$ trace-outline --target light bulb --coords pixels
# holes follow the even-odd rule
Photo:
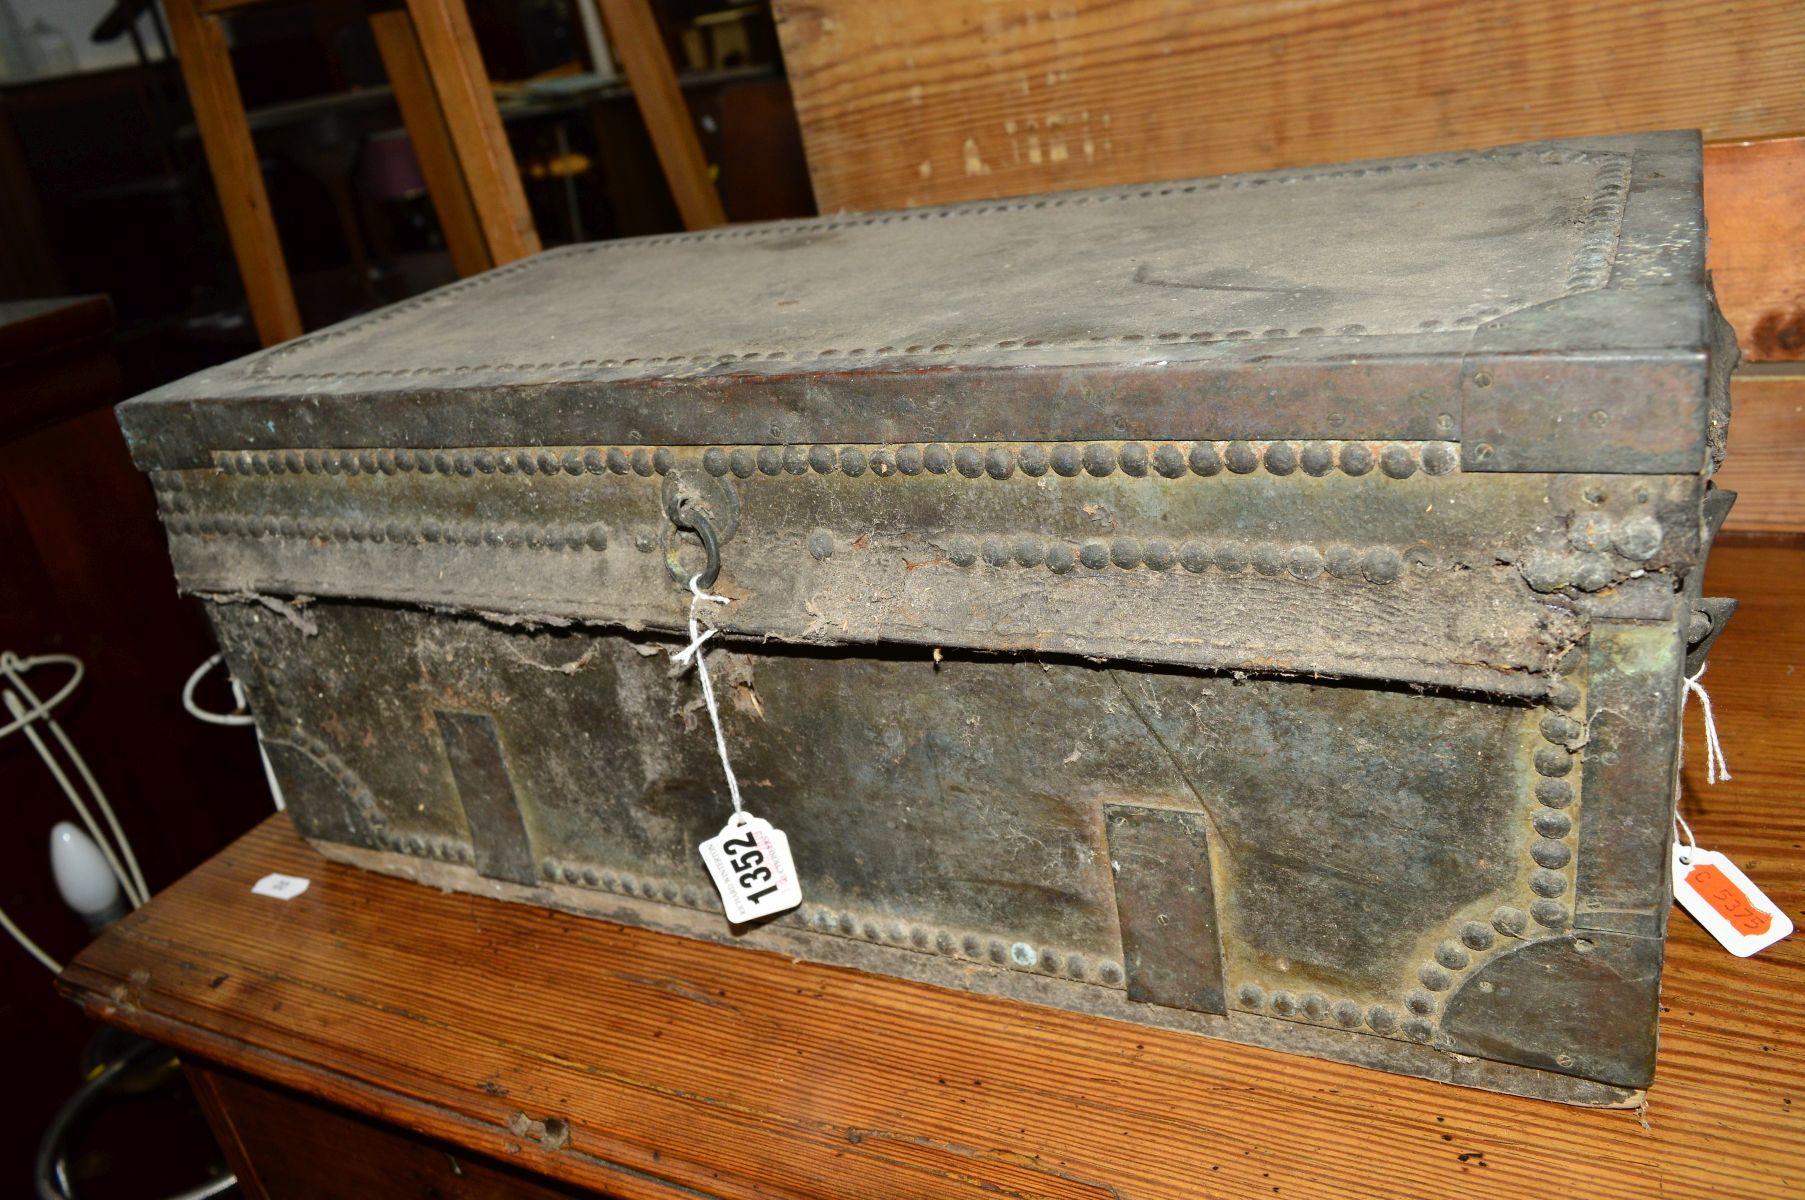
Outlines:
[[[56,885],[65,903],[95,929],[116,920],[123,912],[119,885],[99,848],[86,832],[70,822],[59,822],[52,828],[50,842],[51,864]]]

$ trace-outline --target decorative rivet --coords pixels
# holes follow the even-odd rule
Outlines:
[[[1362,564],[1362,572],[1369,581],[1378,584],[1388,584],[1394,582],[1401,576],[1403,565],[1401,556],[1389,548],[1374,548],[1367,553]]]
[[[1271,1001],[1271,1008],[1273,1012],[1281,1016],[1289,1016],[1295,1014],[1298,1006],[1296,997],[1288,991],[1280,991],[1273,994]]]
[[[582,878],[584,883],[589,886],[593,887],[597,885],[599,881],[599,874],[592,868],[585,868],[582,872]]]
[[[948,557],[959,567],[970,567],[977,561],[978,549],[976,541],[968,536],[960,535],[954,537],[948,545]]]
[[[872,473],[879,478],[888,478],[896,473],[896,466],[893,452],[886,448],[880,448],[871,452],[868,460]]]
[[[816,473],[825,474],[832,472],[837,464],[837,457],[830,446],[822,445],[814,445],[808,449],[808,461],[810,466]]]
[[[1563,747],[1545,746],[1537,749],[1534,755],[1534,767],[1538,774],[1548,777],[1561,777],[1567,775],[1572,769],[1573,755]]]
[[[841,470],[846,476],[855,478],[861,476],[865,473],[867,464],[864,454],[858,447],[848,446],[841,450],[839,460]]]
[[[1240,572],[1247,566],[1249,559],[1247,548],[1242,543],[1230,542],[1219,546],[1215,553],[1215,561],[1217,566],[1226,573],[1233,574]]]
[[[1324,556],[1313,547],[1305,546],[1291,548],[1287,560],[1287,568],[1295,578],[1306,581],[1315,579],[1321,575],[1324,569]]]
[[[318,451],[310,449],[303,456],[303,462],[305,471],[310,474],[318,474],[321,469],[321,458]]]
[[[1319,993],[1308,993],[1301,998],[1300,1006],[1304,1015],[1313,1020],[1323,1020],[1329,1015],[1329,1001]]]
[[[1380,466],[1384,474],[1395,479],[1403,479],[1413,475],[1417,467],[1415,457],[1407,446],[1395,443],[1385,445],[1380,456]]]
[[[1202,477],[1216,476],[1222,469],[1222,461],[1214,445],[1209,442],[1197,442],[1192,445],[1187,459],[1190,470],[1195,474]]]
[[[1229,470],[1238,474],[1247,474],[1253,472],[1259,466],[1259,457],[1250,443],[1243,441],[1234,441],[1227,446],[1224,458]]]
[[[1596,592],[1611,584],[1615,577],[1610,559],[1604,553],[1587,553],[1579,555],[1573,565],[1571,574],[1573,586],[1584,592]]]
[[[1104,984],[1114,985],[1119,984],[1122,979],[1122,969],[1117,963],[1107,961],[1099,965],[1098,972],[1099,977]]]
[[[1017,456],[1020,468],[1025,475],[1035,478],[1043,477],[1051,464],[1045,448],[1038,444],[1030,444],[1022,447]]]
[[[567,451],[561,456],[560,463],[564,472],[569,475],[575,476],[584,473],[584,464],[581,452],[573,449]],[[453,460],[452,467],[459,474],[468,476],[469,472],[466,456],[460,454]]]
[[[985,472],[993,479],[1002,480],[1012,476],[1015,466],[1014,457],[1006,447],[994,446],[985,453]]]
[[[1110,558],[1109,548],[1099,541],[1090,541],[1083,544],[1079,552],[1079,560],[1085,567],[1095,570],[1100,570],[1108,565]]]
[[[1568,914],[1564,906],[1554,899],[1538,899],[1531,904],[1530,913],[1537,923],[1547,928],[1554,929],[1564,928],[1568,921]]]
[[[1545,699],[1548,705],[1563,710],[1570,710],[1577,706],[1581,698],[1578,687],[1570,681],[1562,679],[1555,682],[1551,685]]]
[[[608,465],[608,470],[615,475],[624,475],[633,469],[633,464],[627,460],[627,452],[618,446],[612,446],[602,458]],[[508,470],[508,453],[503,450],[501,458],[501,470]]]
[[[986,563],[994,567],[1008,566],[1012,558],[1012,550],[1007,540],[999,536],[991,536],[984,539],[981,546],[981,554]]]
[[[1040,565],[1046,556],[1041,541],[1035,537],[1024,535],[1015,539],[1012,548],[1014,560],[1023,567],[1034,567]]]
[[[1247,982],[1240,985],[1237,991],[1237,1002],[1244,1008],[1257,1011],[1263,1008],[1265,1003],[1265,993],[1259,985],[1251,982]]]
[[[1250,556],[1250,560],[1256,571],[1263,575],[1276,575],[1286,568],[1287,552],[1274,542],[1260,542],[1253,547]]]
[[[975,958],[979,956],[981,948],[980,938],[972,934],[965,934],[961,941],[961,952],[968,957]]]
[[[1474,951],[1483,951],[1489,949],[1494,943],[1495,938],[1492,930],[1480,922],[1468,921],[1461,926],[1460,937],[1463,944]]]
[[[562,870],[562,875],[564,882],[571,884],[575,884],[580,877],[580,873],[576,867],[566,865]]]
[[[1163,478],[1174,479],[1181,477],[1187,469],[1184,453],[1178,446],[1169,443],[1161,445],[1154,451],[1152,460],[1155,471]]]
[[[1149,464],[1149,454],[1146,446],[1138,442],[1128,442],[1121,446],[1118,456],[1119,465],[1125,474],[1138,478],[1146,476]]]
[[[606,549],[608,542],[607,530],[602,525],[591,525],[588,529],[586,535],[586,544],[593,550],[600,551]]]
[[[1050,459],[1053,470],[1059,476],[1068,478],[1076,476],[1081,468],[1080,454],[1076,447],[1070,444],[1062,443],[1054,446],[1051,452]]]
[[[1491,927],[1502,935],[1521,938],[1527,929],[1528,919],[1520,909],[1506,906],[1495,909],[1491,916]]]
[[[910,943],[919,949],[924,949],[928,946],[929,938],[928,930],[921,927],[914,927],[909,932]]]
[[[532,475],[537,471],[535,456],[531,451],[523,450],[517,450],[511,456],[512,461],[522,475]],[[422,470],[430,472],[430,464],[423,456],[418,460]]]
[[[767,477],[774,477],[782,472],[784,465],[784,448],[776,445],[766,445],[759,448],[757,455],[757,466],[759,471]]]
[[[1422,465],[1425,472],[1434,476],[1445,475],[1452,471],[1458,462],[1457,454],[1452,446],[1443,442],[1435,442],[1424,446],[1422,453]]]
[[[984,456],[975,446],[966,445],[958,448],[954,455],[954,465],[959,474],[964,478],[973,479],[984,473]]]
[[[992,940],[987,949],[988,958],[994,963],[1000,965],[1006,962],[1010,956],[1009,949],[999,940]]]
[[[1566,866],[1571,858],[1571,849],[1562,842],[1550,839],[1538,840],[1531,846],[1530,856],[1539,866],[1552,870],[1557,870]],[[1548,814],[1557,816],[1561,814]]]
[[[1530,882],[1530,889],[1539,896],[1551,898],[1563,895],[1567,889],[1567,881],[1563,873],[1547,869],[1539,869],[1531,873]]]
[[[1150,569],[1156,571],[1167,571],[1176,563],[1176,556],[1170,545],[1162,541],[1149,541],[1142,545],[1141,560]]]
[[[1418,1018],[1406,1021],[1401,1030],[1409,1039],[1419,1042],[1427,1042],[1433,1037],[1433,1030],[1427,1021]]]
[[[1545,739],[1551,742],[1564,745],[1572,742],[1580,736],[1582,728],[1579,722],[1570,717],[1556,714],[1545,717],[1540,724],[1540,732]]]
[[[1644,561],[1652,557],[1660,550],[1664,537],[1662,526],[1656,519],[1648,516],[1636,516],[1622,523],[1615,531],[1613,541],[1618,552],[1627,558],[1638,561]]]
[[[1360,1024],[1362,1017],[1362,1013],[1359,1005],[1351,1000],[1342,1000],[1335,1004],[1332,1011],[1335,1021],[1344,1028],[1354,1028]]]
[[[1334,454],[1332,448],[1325,442],[1310,442],[1304,446],[1299,457],[1300,464],[1305,474],[1314,477],[1320,477],[1328,474],[1334,467]]]
[[[1543,837],[1551,839],[1565,838],[1571,831],[1571,820],[1565,813],[1551,809],[1540,809],[1532,819],[1532,824],[1536,832]]]
[[[1045,557],[1047,566],[1055,573],[1062,574],[1070,572],[1075,565],[1076,557],[1070,545],[1061,541],[1057,541],[1048,546]]]
[[[1090,443],[1083,450],[1083,463],[1085,471],[1094,477],[1105,477],[1113,473],[1117,466],[1116,456],[1107,445],[1100,443]]]
[[[1437,1006],[1437,1001],[1431,993],[1420,989],[1413,989],[1406,995],[1405,1006],[1410,1012],[1420,1015],[1427,1015],[1433,1013]]]
[[[1342,472],[1353,477],[1363,476],[1371,470],[1373,465],[1373,455],[1371,449],[1363,443],[1349,442],[1342,445],[1340,449],[1339,460]]]
[[[1186,571],[1196,574],[1200,574],[1206,571],[1210,563],[1210,557],[1207,548],[1198,543],[1186,541],[1179,549],[1179,560]]]
[[[1435,959],[1440,965],[1450,970],[1463,970],[1470,964],[1470,956],[1458,943],[1451,941],[1444,941],[1435,948]]]
[[[907,445],[896,449],[895,458],[898,471],[903,475],[912,477],[919,474],[922,469],[923,462],[922,453],[919,447],[912,445]]]
[[[1382,1006],[1375,1006],[1368,1011],[1366,1018],[1368,1026],[1375,1032],[1383,1034],[1391,1033],[1396,1028],[1397,1022],[1396,1016],[1389,1008]]]
[[[1043,970],[1049,973],[1058,973],[1060,966],[1060,960],[1057,952],[1051,949],[1043,949],[1040,958],[1040,965]]]
[[[757,457],[754,452],[748,449],[740,448],[733,451],[730,456],[730,467],[732,472],[737,478],[744,479],[750,478],[758,469]]]
[[[783,470],[793,476],[802,476],[809,470],[811,458],[810,451],[799,445],[788,445],[783,448]]]
[[[1131,569],[1140,565],[1142,552],[1140,542],[1131,538],[1118,538],[1113,540],[1110,546],[1110,559],[1118,568]]]
[[[554,861],[547,859],[542,864],[542,874],[546,879],[555,881],[558,876],[558,866]]]
[[[944,475],[953,466],[953,455],[945,444],[935,443],[926,447],[923,457],[924,466],[932,475]]]
[[[1444,991],[1451,985],[1451,978],[1447,971],[1438,964],[1428,963],[1418,969],[1417,978],[1422,985],[1432,991]]]
[[[542,450],[538,457],[538,463],[541,473],[547,475],[556,474],[562,462],[557,454],[549,450]],[[448,459],[442,454],[435,457],[435,467],[442,473],[448,473],[450,464]],[[636,459],[645,451],[635,451]],[[649,470],[639,472],[643,474],[649,474]],[[637,470],[637,460],[635,464]]]
[[[1324,555],[1324,565],[1328,574],[1337,578],[1347,578],[1360,573],[1360,561],[1358,552],[1353,548],[1344,544],[1336,544],[1329,547]]]
[[[1277,476],[1288,476],[1298,467],[1298,457],[1294,448],[1287,442],[1273,442],[1268,445],[1263,460],[1267,471]]]
[[[1595,551],[1608,548],[1611,544],[1612,526],[1608,517],[1602,513],[1593,511],[1576,514],[1571,518],[1568,539],[1571,546],[1578,551]]]
[[[941,955],[951,955],[955,949],[955,940],[948,931],[941,930],[935,934],[935,948]]]

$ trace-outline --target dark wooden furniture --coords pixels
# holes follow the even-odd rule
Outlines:
[[[222,1137],[254,1196],[394,1195],[537,1196],[532,1187],[596,1189],[624,1197],[878,1196],[1211,1197],[1567,1194],[1773,1196],[1790,1192],[1805,1169],[1797,1108],[1805,1101],[1804,936],[1747,961],[1728,956],[1683,914],[1672,923],[1658,1076],[1644,1111],[1583,1110],[1429,1083],[991,998],[971,996],[407,884],[325,862],[277,816],[102,937],[64,972],[62,990],[97,1017],[170,1042],[190,1054]],[[1706,788],[1702,750],[1685,764],[1686,809],[1702,842],[1732,855],[1795,918],[1805,906],[1805,821],[1795,800],[1805,745],[1805,549],[1730,544],[1713,553],[1709,591],[1742,597],[1743,607],[1714,650],[1709,682],[1735,781]],[[310,877],[309,892],[288,903],[251,895],[250,884],[272,870]]]

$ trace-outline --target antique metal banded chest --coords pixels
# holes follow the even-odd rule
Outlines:
[[[120,418],[161,505],[181,586],[204,598],[298,827],[328,856],[429,882],[924,980],[1462,1083],[1586,1104],[1631,1104],[1651,1081],[1683,682],[1728,611],[1698,594],[1705,556],[1728,499],[1707,484],[1723,443],[1730,348],[1705,282],[1698,139],[1673,132],[702,232],[554,250],[180,382],[123,405]],[[697,514],[719,548],[714,673],[749,808],[787,831],[803,878],[802,908],[752,929],[729,928],[695,849],[728,815],[722,776],[693,677],[671,674],[701,550]]]

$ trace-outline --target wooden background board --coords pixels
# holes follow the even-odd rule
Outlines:
[[[1683,914],[1673,919],[1658,1075],[1646,1112],[1583,1110],[1491,1094],[671,937],[530,907],[441,892],[326,863],[276,817],[105,935],[67,970],[60,986],[95,1014],[221,1062],[519,1166],[628,1197],[1040,1197],[1044,1198],[1497,1196],[1553,1193],[1607,1197],[1796,1195],[1805,1174],[1805,1030],[1797,1001],[1805,984],[1805,934],[1748,961],[1729,957]],[[1735,782],[1706,788],[1701,753],[1685,767],[1686,809],[1704,843],[1733,855],[1786,911],[1805,918],[1805,810],[1796,801],[1805,741],[1805,551],[1727,546],[1713,556],[1708,591],[1745,600],[1714,652],[1709,678]],[[250,894],[251,883],[273,869],[311,877],[312,889],[287,903]],[[567,1120],[569,1144],[553,1149],[528,1121]]]
[[[1563,0],[1333,0],[1243,3],[1184,0],[1072,0],[1056,5],[926,0],[904,5],[840,0],[775,0],[780,33],[821,211],[884,208],[1495,145],[1528,140],[1666,128],[1698,128],[1712,141],[1773,138],[1805,131],[1805,5],[1795,0],[1621,2],[1577,5]],[[1793,138],[1765,147],[1714,149],[1711,168],[1723,175],[1712,209],[1720,291],[1751,358],[1805,358],[1805,142]]]
[[[1738,499],[1724,527],[1733,532],[1805,533],[1805,373],[1781,375],[1747,370],[1734,379],[1729,444],[1724,465],[1716,477],[1718,485],[1738,493]]]
[[[1746,355],[1753,361],[1805,360],[1805,138],[1792,138],[1710,145],[1705,150],[1705,196],[1710,236],[1709,261],[1721,307],[1736,330]],[[1805,95],[1805,69],[1793,85]]]

